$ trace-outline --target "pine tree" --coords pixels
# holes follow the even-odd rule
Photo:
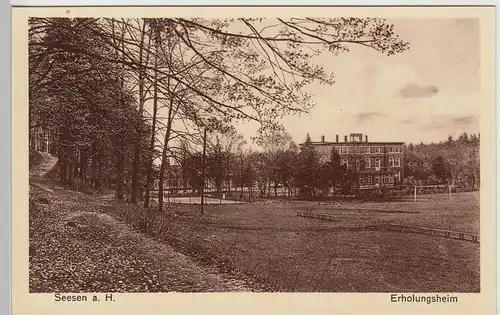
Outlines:
[[[315,195],[315,191],[319,185],[319,173],[321,166],[320,157],[318,153],[313,146],[311,139],[309,134],[307,134],[306,139],[304,143],[301,148],[299,160],[299,171],[298,178],[299,186],[304,194],[309,197]]]

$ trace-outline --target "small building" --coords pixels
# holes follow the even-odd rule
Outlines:
[[[358,172],[360,189],[370,189],[378,187],[394,187],[395,183],[402,182],[404,177],[403,170],[404,162],[404,142],[370,142],[367,136],[360,133],[352,133],[348,136],[344,136],[343,142],[339,141],[339,136],[336,135],[335,141],[326,141],[323,135],[320,141],[311,143],[320,155],[323,161],[329,161],[333,148],[340,156],[340,160],[341,164]]]

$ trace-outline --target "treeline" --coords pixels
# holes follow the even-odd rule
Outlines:
[[[89,19],[75,20],[60,18],[62,19],[32,19],[30,23],[29,38],[30,78],[29,91],[30,149],[47,150],[58,157],[58,174],[61,184],[79,188],[87,187],[98,190],[104,187],[115,187],[119,199],[123,198],[125,180],[130,178],[130,172],[135,148],[145,149],[148,126],[137,109],[134,92],[126,85],[127,72],[123,65],[106,61],[117,58],[117,52],[111,49],[103,39],[95,35],[89,26],[94,22]]]
[[[283,130],[268,134],[258,142],[261,149],[255,151],[242,149],[245,141],[234,131],[214,136],[215,141],[207,145],[205,181],[211,183],[219,194],[223,192],[238,197],[263,198],[278,197],[278,190],[285,191],[288,198],[293,196],[310,197],[321,197],[339,195],[361,195],[359,179],[365,169],[364,158],[350,154],[348,166],[342,165],[340,155],[334,151],[326,159],[317,152],[308,134],[300,148],[291,139],[287,132]],[[446,142],[414,145],[410,143],[404,149],[403,167],[404,181],[394,180],[395,193],[413,193],[414,185],[453,185],[454,187],[475,189],[479,187],[479,136],[463,133],[456,141],[450,137]],[[179,162],[177,171],[170,174],[170,186],[176,188],[200,190],[203,182],[203,163],[201,153],[185,149]],[[368,194],[374,196],[392,193],[382,187]]]
[[[428,185],[443,184],[451,184],[456,187],[477,188],[480,186],[480,135],[473,134],[469,135],[464,132],[455,141],[450,135],[447,140],[439,143],[423,144],[414,145],[410,143],[405,149],[405,161],[404,165],[405,183],[412,184]]]
[[[58,174],[61,184],[97,190],[105,188],[115,189],[118,200],[129,194],[131,203],[138,203],[144,194],[144,208],[150,208],[150,194],[154,180],[158,177],[161,189],[171,160],[181,158],[182,147],[200,148],[203,131],[208,130],[210,134],[222,132],[235,121],[255,121],[260,124],[262,133],[275,128],[277,119],[283,115],[307,112],[315,103],[302,88],[312,83],[333,84],[333,76],[313,61],[318,54],[346,52],[349,45],[359,45],[391,56],[405,50],[409,46],[395,34],[392,26],[380,18],[284,19],[269,20],[256,18],[221,19],[181,18],[30,18],[29,23],[29,98],[30,146],[32,151],[48,149],[59,158]],[[222,175],[209,168],[210,175],[219,182]],[[158,198],[159,210],[163,208],[163,193]],[[225,163],[214,160],[206,164],[215,165]],[[232,26],[246,31],[233,32]]]
[[[332,193],[350,194],[359,181],[357,180],[363,166],[351,162],[352,168],[341,164],[340,155],[334,151],[326,162],[312,145],[311,139],[308,134],[305,141],[300,147],[296,145],[285,130],[270,132],[258,142],[260,150],[244,150],[242,138],[234,132],[227,134],[221,134],[214,137],[215,141],[207,145],[206,166],[205,179],[207,183],[212,183],[218,193],[224,192],[236,196],[246,194],[251,198],[257,198],[278,197],[278,189],[285,192],[286,197],[291,198],[298,195],[306,197],[317,196],[326,196]],[[203,162],[201,154],[197,151],[183,150],[182,156],[179,160],[178,169],[170,174],[172,180],[169,184],[176,188],[193,189],[198,190],[202,187],[203,179]]]

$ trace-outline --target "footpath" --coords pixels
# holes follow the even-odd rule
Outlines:
[[[105,213],[105,206],[112,206],[112,201],[105,201],[99,198],[53,187],[31,186],[30,191],[30,292],[73,293],[82,292],[203,292],[252,291],[242,281],[228,277],[214,269],[200,265],[189,257],[177,252],[169,245],[148,237]],[[53,159],[48,155],[29,176],[33,181],[47,173],[55,164]]]

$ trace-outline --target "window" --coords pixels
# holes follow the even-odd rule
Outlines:
[[[372,177],[370,176],[367,177],[367,182],[368,184],[372,184]]]
[[[360,180],[360,185],[364,185],[365,183],[365,181],[363,177],[361,177]]]
[[[380,147],[376,147],[376,153],[380,153],[381,152],[381,148]]]
[[[380,178],[377,174],[377,176],[375,176],[375,184],[381,183],[380,182]]]
[[[348,160],[347,159],[343,159],[342,161],[341,159],[341,165],[346,165],[344,166],[348,167]]]
[[[400,159],[401,158],[397,157],[395,159],[395,165],[396,167],[400,167]]]
[[[376,158],[375,161],[375,167],[378,168],[380,167],[380,158]]]
[[[365,168],[370,168],[371,167],[370,164],[370,158],[366,158],[365,161]]]
[[[391,157],[389,159],[389,167],[394,167],[394,159],[395,158]]]
[[[394,175],[395,176],[395,180],[398,181],[400,180],[400,173],[399,172]]]
[[[357,158],[355,162],[356,168],[357,169],[361,168],[360,167],[360,160],[358,159]]]
[[[388,153],[392,153],[393,151],[393,147],[389,147],[388,149]]]

